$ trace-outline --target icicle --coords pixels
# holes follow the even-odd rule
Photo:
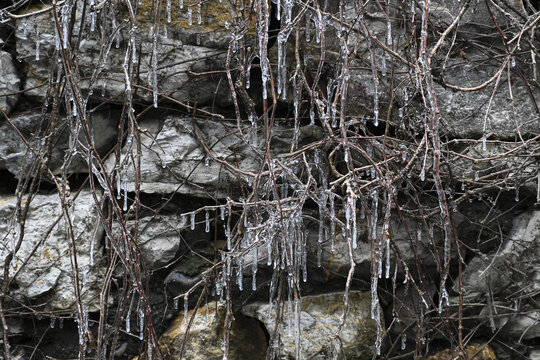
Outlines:
[[[515,189],[515,201],[518,202],[519,202],[519,185],[516,184]]]
[[[195,213],[191,213],[190,218],[191,222],[190,220],[190,229],[193,230],[195,229]]]
[[[227,243],[227,250],[231,250],[232,246],[231,241],[231,233],[229,221],[227,221],[225,235],[226,235]]]
[[[267,55],[268,36],[269,15],[268,2],[265,0],[258,0],[259,9],[257,23],[257,28],[259,51],[259,56],[260,62],[263,93],[263,99],[267,99],[267,83],[270,79],[269,67]]]
[[[515,57],[512,57],[511,60],[511,68],[514,68],[516,65],[516,61]]]
[[[188,320],[189,303],[188,301],[188,295],[187,293],[184,297],[184,324],[187,328]]]
[[[56,27],[54,27],[55,31],[55,48],[56,50],[60,50],[60,38]]]
[[[225,214],[226,208],[225,206],[221,206],[220,209],[220,217],[223,222],[225,219]]]
[[[201,25],[202,23],[202,13],[201,4],[200,1],[197,5],[197,24]]]
[[[401,338],[401,350],[405,350],[406,346],[406,340],[407,338],[405,333],[404,332]]]
[[[353,249],[357,249],[357,228],[356,207],[356,196],[353,194],[354,195],[350,197],[351,199],[351,205],[350,203],[351,208],[352,228],[352,243]]]
[[[375,188],[375,190],[373,190],[371,194],[372,202],[372,217],[371,221],[372,223],[372,239],[376,241],[377,235],[377,217],[378,213],[377,209],[378,205],[378,192]]]
[[[239,257],[238,261],[237,278],[237,284],[239,288],[240,291],[243,291],[243,261],[244,261],[243,257]]]
[[[330,208],[330,217],[331,215],[330,221],[331,219],[330,226],[331,247],[332,254],[335,250],[335,229],[336,225],[335,212],[335,195],[332,191],[329,196]]]
[[[184,1],[183,0],[179,0],[179,8],[182,9],[184,8]]]
[[[207,232],[207,234],[210,230],[209,212],[210,211],[206,211],[205,216],[205,232]]]
[[[96,13],[93,11],[92,10],[91,17],[91,24],[90,31],[93,32],[95,31],[96,17]]]
[[[40,60],[40,40],[38,39],[36,39],[36,43],[35,58],[36,61]]]
[[[123,211],[127,211],[128,196],[128,192],[127,187],[128,180],[126,175],[125,174],[123,180],[124,194]]]
[[[286,45],[288,33],[284,33],[280,32],[277,39],[278,45],[278,87],[277,92],[282,96],[283,100],[286,100],[287,75],[286,60]]]
[[[258,244],[256,244],[253,250],[252,272],[252,290],[255,291],[256,289],[256,276],[258,264]]]
[[[387,22],[387,35],[386,40],[388,45],[390,45],[392,42],[392,33],[391,22],[389,19]]]
[[[118,169],[116,174],[117,184],[117,200],[120,200],[121,198],[121,179],[120,172]]]
[[[425,167],[423,166],[421,170],[420,177],[421,181],[425,181]]]
[[[422,232],[420,226],[418,226],[417,231],[417,241],[420,242],[421,242],[422,238]]]
[[[166,8],[167,14],[167,22],[170,23],[171,21],[171,0],[167,0]]]
[[[51,317],[50,322],[50,328],[53,329],[54,329],[55,325],[55,320],[57,320],[53,317]]]
[[[479,171],[475,171],[474,176],[474,180],[477,181],[479,180]]]
[[[486,138],[486,134],[483,134],[482,139],[482,150],[485,152],[487,149]]]
[[[128,333],[130,333],[131,328],[130,327],[130,319],[131,317],[129,312],[126,316],[125,323],[125,331]]]
[[[245,73],[245,85],[246,89],[249,89],[250,87],[250,78],[251,66],[251,62],[250,62],[247,67],[247,69]]]
[[[193,23],[192,14],[192,7],[190,6],[188,6],[187,17],[188,15],[188,23],[190,27],[191,27]]]
[[[90,244],[89,257],[89,266],[93,266],[94,264],[94,246],[95,242],[93,237]]]
[[[177,310],[178,310],[179,304],[179,298],[175,298],[174,301],[174,309]]]
[[[375,84],[374,101],[374,126],[378,128],[379,120],[378,95],[378,88],[377,84]]]
[[[142,340],[144,339],[144,319],[145,315],[143,309],[141,309],[143,308],[139,309],[139,328],[140,332],[139,335],[139,339]]]
[[[386,255],[385,278],[388,279],[390,274],[390,239],[387,232],[385,235],[386,235]]]
[[[68,25],[69,27],[68,20],[68,16],[67,12],[69,11],[69,5],[67,4],[66,3],[62,9],[62,23],[63,39],[63,43],[64,49],[68,48],[69,39],[68,32]]]
[[[267,240],[267,251],[268,255],[267,262],[267,266],[270,266],[272,263],[272,242],[273,234],[269,234]]]

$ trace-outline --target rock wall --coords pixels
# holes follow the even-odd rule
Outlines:
[[[67,0],[50,4],[24,0],[0,2],[0,256],[2,261],[0,307],[3,358],[96,358],[317,359],[414,358],[535,359],[540,338],[540,212],[540,122],[536,24],[538,1],[319,1],[267,0],[213,1],[121,1]]]

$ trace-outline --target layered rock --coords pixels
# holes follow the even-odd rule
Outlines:
[[[47,300],[45,308],[49,310],[65,310],[75,306],[77,300],[74,287],[76,273],[78,277],[81,298],[92,309],[98,304],[92,300],[100,293],[104,266],[101,260],[102,239],[104,232],[100,223],[98,210],[94,204],[94,197],[90,191],[84,190],[77,194],[72,194],[65,209],[62,206],[58,195],[34,195],[31,199],[25,196],[20,200],[13,196],[2,196],[0,203],[0,230],[5,236],[0,254],[0,258],[5,259],[16,250],[14,255],[8,265],[10,280],[12,285],[11,296],[24,301]],[[19,222],[17,206],[29,206],[23,229]],[[18,245],[23,230],[24,236]]]
[[[3,135],[3,140],[0,144],[0,170],[7,170],[16,177],[24,177],[33,172],[32,168],[35,161],[47,163],[50,170],[55,174],[59,174],[65,167],[68,173],[88,173],[88,159],[81,156],[82,151],[77,153],[76,149],[82,146],[86,147],[88,143],[83,130],[79,131],[78,140],[81,144],[75,144],[70,126],[76,121],[72,117],[59,118],[55,116],[54,120],[49,114],[43,114],[38,111],[29,111],[18,113],[10,117],[10,121],[0,121],[0,131]],[[117,138],[118,113],[111,109],[104,109],[92,113],[88,118],[88,124],[95,148],[101,155],[105,155],[112,147]],[[72,151],[73,156],[69,162],[65,162],[65,154]],[[48,153],[45,158],[38,158],[44,153]]]

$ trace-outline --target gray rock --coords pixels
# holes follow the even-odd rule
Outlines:
[[[231,105],[230,92],[225,74],[216,72],[209,75],[200,75],[206,72],[225,68],[227,47],[230,37],[223,25],[226,21],[230,21],[228,8],[219,3],[209,5],[204,4],[201,25],[197,24],[196,8],[192,9],[195,26],[188,26],[187,8],[174,10],[174,21],[166,24],[168,35],[164,36],[164,30],[158,35],[157,53],[158,63],[157,67],[158,91],[177,100],[187,103],[196,99],[199,106],[212,103],[216,105]],[[102,66],[100,68],[101,31],[91,32],[86,28],[78,49],[78,65],[81,76],[81,87],[84,96],[89,94],[92,100],[100,101],[106,96],[107,100],[122,103],[124,99],[125,89],[124,78],[123,66],[129,40],[129,29],[121,28],[116,40],[112,43]],[[48,12],[36,17],[36,26],[39,30],[37,37],[34,27],[22,20],[17,22],[15,34],[17,41],[17,57],[24,60],[27,70],[27,77],[24,86],[26,95],[43,100],[47,90],[51,66],[56,66],[54,21],[50,21],[52,15]],[[135,91],[134,98],[149,103],[153,101],[152,87],[149,82],[153,49],[152,45],[150,3],[145,3],[138,8],[138,25],[135,31],[135,40],[137,47],[136,59],[139,77],[132,81]],[[127,10],[121,7],[112,10],[108,17],[116,17],[117,23],[121,23],[123,18],[127,16]],[[78,20],[73,29],[72,40],[76,41],[80,31]],[[36,60],[36,41],[38,37],[40,44],[40,60]],[[93,84],[90,80],[97,69],[101,74]],[[80,18],[82,6],[78,6],[76,17]],[[177,8],[179,3],[173,3],[173,8]]]
[[[186,228],[186,224],[182,225],[179,218],[176,216],[161,215],[154,218],[150,217],[140,218],[138,224],[138,246],[144,259],[146,268],[151,271],[159,268],[165,266],[174,259],[182,240],[180,232]],[[128,220],[125,225],[132,235],[135,228],[135,220]],[[113,232],[117,237],[120,233],[119,228],[116,222],[113,226]]]
[[[447,84],[464,88],[472,88],[480,85],[492,77],[498,69],[500,64],[486,64],[481,67],[476,66],[475,63],[484,57],[484,54],[471,52],[465,60],[459,57],[450,58],[443,71],[440,85],[435,86],[440,113],[442,117],[444,130],[449,136],[464,138],[480,138],[485,134],[488,138],[518,140],[517,132],[526,137],[540,134],[540,122],[531,95],[537,102],[540,97],[540,91],[534,87],[528,88],[521,78],[516,75],[512,75],[512,95],[515,101],[511,102],[505,73],[504,76],[505,83],[499,84],[486,117],[490,99],[494,90],[494,85],[489,86],[477,91],[456,91],[444,86]]]
[[[240,193],[241,186],[250,182],[258,171],[263,158],[263,149],[244,142],[238,135],[236,122],[169,116],[163,121],[156,119],[148,119],[141,121],[140,126],[145,132],[141,137],[141,145],[144,150],[141,155],[140,191],[147,193],[178,193],[194,196],[223,198]],[[274,130],[271,148],[273,155],[290,148],[292,135],[289,129]],[[321,137],[320,129],[315,130],[315,126],[306,126],[300,130],[300,143],[305,140]],[[126,173],[128,191],[134,191],[135,187],[132,163],[126,168],[120,169],[122,179]],[[125,155],[132,144],[128,141],[122,149],[122,161],[126,160]],[[107,163],[110,171],[118,168],[111,157]],[[210,154],[201,146],[200,141],[204,142]],[[249,127],[243,130],[249,133]]]
[[[76,300],[74,290],[73,245],[68,235],[67,225],[57,193],[52,195],[36,195],[32,198],[24,229],[24,237],[14,259],[9,266],[9,274],[17,288],[11,291],[11,296],[33,300],[38,299],[47,299],[46,308],[51,310],[60,309],[67,309],[74,306]],[[75,200],[73,193],[70,211],[76,250],[80,285],[83,300],[88,304],[90,309],[98,306],[94,297],[98,295],[101,289],[99,282],[104,272],[99,260],[101,259],[101,241],[103,234],[93,196],[89,191],[83,190]],[[14,221],[17,198],[13,196],[8,197],[2,196],[0,200],[0,233],[7,234],[2,239],[2,247],[0,251],[0,258],[5,259],[15,246],[14,235],[17,240],[20,230]],[[30,199],[23,197],[23,205]]]
[[[299,324],[300,334],[301,358],[308,358],[323,359],[325,354],[329,353],[331,345],[331,337],[336,335],[340,319],[343,313],[343,293],[331,293],[320,295],[303,297],[301,301],[301,311]],[[344,354],[349,358],[369,358],[373,356],[375,351],[374,345],[376,337],[376,325],[370,316],[371,299],[370,294],[353,291],[350,294],[347,320],[341,332],[340,341]],[[289,307],[285,305],[282,309],[282,321],[279,328],[280,350],[279,359],[285,359],[294,358],[295,350],[295,335],[290,335],[287,325],[287,320],[290,315],[294,318],[294,314],[289,314]],[[268,332],[272,334],[275,324],[275,308],[271,309],[273,314],[269,317],[269,303],[255,303],[244,306],[242,312],[247,315],[255,317],[264,323]]]
[[[19,97],[18,91],[20,90],[20,79],[12,60],[11,54],[0,50],[0,109],[9,114],[15,105]],[[7,96],[2,95],[11,94]]]
[[[53,145],[48,160],[48,165],[53,173],[58,174],[64,163],[64,156],[69,148],[70,130],[68,120],[64,118],[56,118],[56,127],[52,132],[47,129],[51,120],[49,115],[44,115],[39,112],[23,112],[10,117],[11,121],[34,149],[41,154],[45,152],[46,140],[50,136]],[[30,170],[32,163],[36,160],[34,152],[30,151],[15,129],[6,121],[0,121],[0,131],[3,135],[3,140],[0,144],[0,169],[6,169],[16,176],[26,177]],[[102,156],[112,147],[117,138],[118,114],[114,111],[109,109],[93,112],[88,118],[89,124],[94,136],[94,146]],[[76,154],[69,165],[67,173],[88,173],[87,159]],[[81,130],[79,137],[81,144],[86,145],[87,141]]]
[[[496,323],[503,326],[502,332],[513,338],[518,338],[528,339],[540,337],[540,313],[526,301],[513,304],[508,302],[508,298],[515,296],[516,292],[525,289],[532,292],[540,288],[540,267],[538,263],[538,255],[540,248],[540,211],[530,211],[522,214],[514,219],[514,226],[508,236],[508,240],[504,242],[499,250],[490,256],[478,256],[472,259],[463,272],[464,298],[466,302],[474,302],[491,295],[499,303],[507,303],[507,308],[512,307],[520,312],[501,320]],[[458,293],[459,289],[457,282],[453,289]]]

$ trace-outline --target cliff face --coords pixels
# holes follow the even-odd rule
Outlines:
[[[25,346],[32,345],[42,358],[107,357],[216,358],[332,358],[405,357],[534,358],[539,339],[540,237],[540,119],[537,67],[536,2],[414,1],[365,2],[352,0],[334,1],[253,0],[227,1],[66,1],[50,4],[24,1],[1,3],[0,22],[0,257],[2,261],[0,310],[5,358],[30,355]]]

